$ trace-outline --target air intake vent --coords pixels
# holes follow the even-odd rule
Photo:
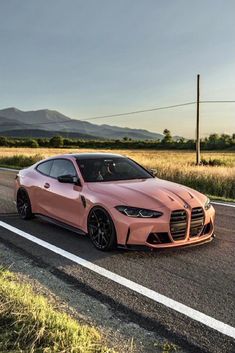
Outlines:
[[[168,233],[164,232],[160,232],[162,233],[150,233],[147,239],[147,241],[148,243],[156,245],[156,244],[169,243],[171,242],[169,238]]]
[[[185,239],[187,230],[187,214],[185,210],[177,210],[172,212],[170,222],[170,228],[171,234],[174,240],[181,240]]]
[[[190,233],[190,237],[194,237],[199,236],[203,229],[204,221],[204,212],[202,207],[195,207],[197,208],[193,208],[191,214]]]

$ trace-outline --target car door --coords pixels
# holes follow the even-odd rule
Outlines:
[[[53,160],[46,160],[48,161],[44,161],[37,165],[35,169],[34,184],[34,195],[33,199],[34,207],[34,212],[40,214],[46,215],[47,216],[49,215],[47,210],[48,208],[47,203],[48,199],[47,190],[45,186],[47,182],[47,184],[49,184],[51,179],[50,176],[50,171],[53,164]]]
[[[68,159],[62,158],[52,160],[54,161],[50,170],[50,174],[48,178],[46,177],[43,184],[43,193],[44,203],[43,207],[47,214],[49,216],[56,219],[73,226],[78,227],[81,225],[81,217],[82,217],[84,208],[81,199],[80,195],[82,187],[74,184],[66,183],[62,183],[57,180],[58,176],[69,175],[77,177],[77,173],[74,165],[72,161]]]

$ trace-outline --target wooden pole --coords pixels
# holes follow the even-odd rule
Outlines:
[[[199,123],[200,117],[199,111],[200,97],[200,74],[198,74],[197,77],[197,103],[196,120],[196,165],[200,165],[201,160],[200,153],[200,127]]]

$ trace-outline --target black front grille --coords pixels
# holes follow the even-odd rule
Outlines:
[[[204,221],[204,212],[202,207],[195,207],[197,208],[193,208],[191,214],[190,233],[190,237],[194,237],[199,236],[203,229]]]
[[[185,210],[176,210],[171,213],[170,225],[170,229],[171,235],[174,240],[180,240],[185,239],[187,231],[187,214]]]

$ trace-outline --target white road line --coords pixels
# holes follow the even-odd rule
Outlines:
[[[217,202],[211,201],[212,204],[224,206],[228,207],[232,207],[235,208],[235,204],[224,203],[222,202]]]
[[[18,169],[14,169],[10,168],[0,167],[0,170],[6,171],[10,171],[17,172],[20,170]]]
[[[134,282],[128,279],[103,268],[97,265],[71,253],[49,243],[23,231],[8,224],[4,222],[0,221],[0,226],[24,238],[68,259],[76,263],[81,266],[86,268],[123,286],[152,300],[178,312],[185,315],[190,318],[203,324],[223,334],[235,339],[235,328],[218,320],[176,301],[172,299]]]

